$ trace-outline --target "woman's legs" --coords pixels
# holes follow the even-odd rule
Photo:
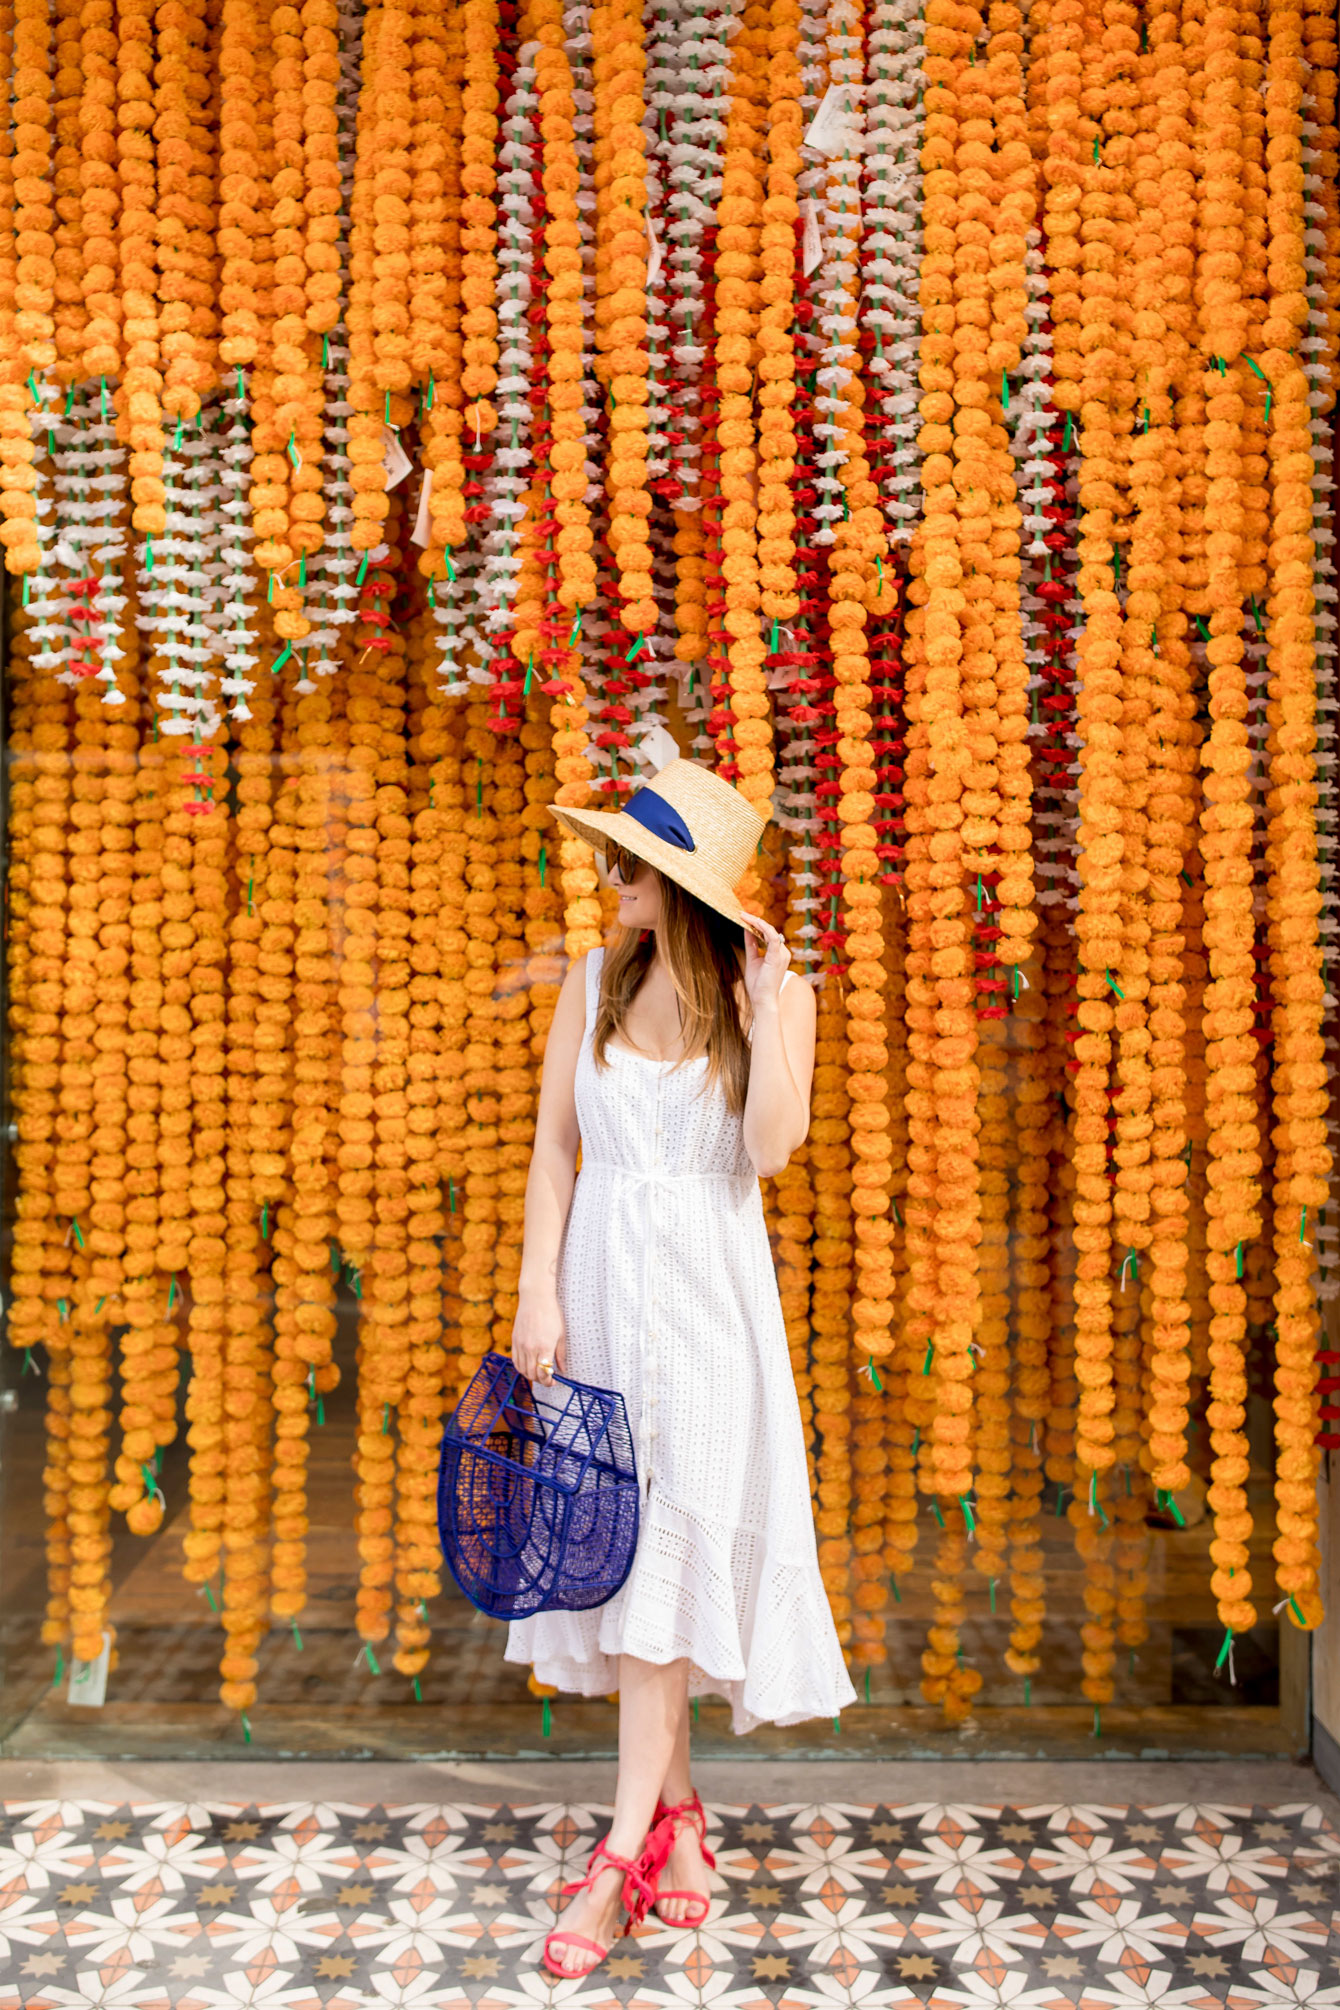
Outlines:
[[[710,1881],[695,1827],[686,1821],[680,1825],[671,1854],[661,1878],[663,1889],[709,1895]],[[672,1753],[661,1787],[660,1799],[672,1808],[690,1799],[693,1792],[690,1769],[690,1714],[686,1685],[680,1719]],[[668,1923],[681,1923],[691,1912],[696,1915],[699,1909],[685,1900],[666,1897],[658,1901],[657,1912]]]
[[[674,1760],[681,1722],[687,1731],[687,1663],[684,1659],[660,1666],[625,1655],[619,1659],[619,1757],[613,1818],[607,1844],[613,1854],[636,1860],[644,1845],[660,1792]],[[607,1867],[588,1890],[577,1895],[561,1916],[561,1930],[575,1932],[601,1945],[609,1945],[618,1930],[622,1875]],[[569,1973],[585,1967],[591,1958],[583,1950],[560,1943],[552,1958]]]

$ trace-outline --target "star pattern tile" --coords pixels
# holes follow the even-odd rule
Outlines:
[[[708,1919],[691,1931],[649,1920],[586,1981],[551,1983],[538,1961],[559,1886],[580,1871],[605,1822],[598,1806],[292,1803],[109,1805],[68,1800],[9,1803],[0,1810],[0,2010],[525,2010],[1123,2010],[1340,2010],[1340,1839],[1317,1807],[930,1804],[717,1806],[708,1813],[719,1870]]]

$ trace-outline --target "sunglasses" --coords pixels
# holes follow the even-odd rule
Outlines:
[[[630,886],[642,862],[633,853],[617,845],[607,845],[605,849],[605,864],[607,876],[617,873],[620,880],[625,886]]]

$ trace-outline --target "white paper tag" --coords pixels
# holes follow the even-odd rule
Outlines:
[[[93,1661],[71,1660],[67,1699],[70,1704],[81,1707],[102,1707],[105,1702],[112,1638],[110,1631],[103,1631],[101,1652]]]
[[[638,742],[638,757],[654,774],[681,755],[678,744],[662,721],[655,718]]]
[[[803,141],[805,147],[831,157],[851,149],[856,136],[852,130],[854,113],[861,96],[861,86],[845,82],[830,84]]]
[[[429,546],[431,539],[431,499],[433,476],[431,470],[425,470],[414,526],[411,535],[411,541],[423,547]]]
[[[384,452],[383,463],[386,475],[386,485],[388,492],[413,471],[413,462],[402,445],[397,431],[387,425],[383,429]]]
[[[802,244],[802,264],[803,274],[808,277],[822,262],[823,248],[816,201],[812,198],[806,200]]]
[[[648,253],[646,277],[646,286],[648,290],[653,286],[662,268],[663,258],[662,246],[657,234],[653,215],[649,209],[646,214],[646,222],[648,241]]]

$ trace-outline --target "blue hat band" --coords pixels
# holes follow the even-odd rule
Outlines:
[[[633,793],[622,806],[622,811],[649,832],[677,849],[689,852],[696,851],[695,841],[679,812],[655,790],[644,788]]]

